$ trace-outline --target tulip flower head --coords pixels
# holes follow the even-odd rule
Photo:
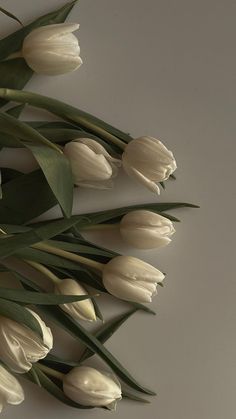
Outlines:
[[[75,185],[99,189],[106,189],[112,187],[113,183],[112,180],[117,174],[118,170],[117,168],[121,165],[121,161],[110,156],[103,146],[94,140],[87,138],[81,138],[67,143],[64,149],[64,152],[71,164],[72,171]]]
[[[162,142],[152,137],[140,137],[129,142],[126,147],[122,157],[123,167],[127,174],[137,180],[153,192],[160,194],[160,189],[157,183],[167,180],[171,174],[175,171],[177,167],[175,159],[172,152],[167,149]]]
[[[24,392],[22,387],[16,378],[10,373],[7,370],[3,365],[0,365],[0,411],[1,413],[5,405],[9,404],[13,405],[17,405],[23,402],[24,400]]]
[[[75,320],[79,320],[96,321],[96,316],[93,303],[89,298],[85,300],[66,304],[61,304],[60,307],[66,312],[72,316]],[[76,281],[72,279],[68,278],[62,280],[55,284],[55,293],[65,295],[86,295],[87,291]]]
[[[156,288],[158,283],[162,282],[164,278],[164,274],[149,264],[137,258],[129,256],[116,256],[106,264],[103,270],[103,284],[109,293],[121,299],[141,303],[152,302],[152,297],[157,294]]]
[[[120,384],[116,377],[112,374],[89,367],[84,366],[74,368],[64,377],[63,384],[63,390],[67,397],[83,406],[105,407],[114,410],[118,400],[121,400],[122,397]]]
[[[65,23],[56,24],[39,27],[28,34],[24,40],[22,50],[22,54],[28,65],[31,69],[37,73],[48,75],[58,75],[73,71],[79,68],[82,63],[80,56],[80,49],[78,40],[73,33],[75,31],[79,28],[79,24]]]
[[[24,325],[5,317],[0,316],[0,339],[1,343],[0,348],[0,359],[10,368],[17,373],[24,373],[30,370],[33,364],[39,360],[45,358],[48,353],[52,348],[53,344],[53,339],[51,331],[37,314],[31,310],[28,309],[38,322],[42,332],[42,338],[33,331]]]
[[[159,214],[150,211],[144,210],[136,210],[128,213],[123,217],[120,223],[120,232],[124,240],[129,244],[136,248],[143,249],[149,249],[162,247],[168,245],[171,241],[170,237],[174,234],[175,230],[172,222],[168,218],[164,217]]]

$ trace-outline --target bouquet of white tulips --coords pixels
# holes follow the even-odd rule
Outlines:
[[[161,141],[147,135],[136,138],[77,108],[58,100],[22,90],[34,73],[58,75],[78,69],[82,63],[78,40],[74,33],[80,25],[63,23],[77,1],[73,0],[61,8],[32,22],[0,41],[0,148],[28,148],[37,162],[37,168],[29,173],[23,173],[7,167],[1,169],[0,230],[0,266],[2,274],[14,283],[8,288],[0,283],[0,412],[6,404],[19,405],[25,398],[20,379],[22,375],[67,405],[80,409],[98,407],[114,409],[123,396],[144,403],[138,392],[150,395],[156,394],[138,382],[108,349],[103,345],[126,320],[138,310],[151,314],[156,314],[144,303],[149,303],[163,285],[164,273],[142,260],[128,255],[121,255],[84,239],[85,231],[102,231],[112,228],[128,244],[136,248],[147,250],[166,246],[171,242],[178,219],[168,212],[173,209],[197,206],[180,202],[159,202],[136,205],[72,216],[73,192],[75,187],[103,189],[112,187],[119,169],[123,167],[126,173],[154,193],[159,195],[169,178],[175,179],[173,173],[177,167],[173,154]],[[53,340],[53,327],[48,327],[48,321],[66,331],[84,345],[84,351],[78,359],[70,360],[59,358]],[[103,324],[95,333],[87,330],[83,323],[103,320],[98,297],[103,293],[127,305],[127,310],[122,314]],[[46,110],[58,120],[23,121],[20,112],[29,107]],[[31,221],[58,204],[62,212],[61,218],[34,223]],[[89,366],[89,360],[95,353],[106,363],[105,371]],[[14,15],[2,9],[6,15],[18,20]]]

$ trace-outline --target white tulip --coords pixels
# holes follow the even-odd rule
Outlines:
[[[43,26],[35,29],[26,36],[23,43],[22,54],[29,67],[37,73],[49,75],[58,75],[73,71],[79,68],[82,63],[80,56],[80,49],[77,37],[71,33],[75,31],[79,28],[79,24],[65,23],[57,24]]]
[[[174,230],[173,224],[169,219],[158,214],[150,211],[144,210],[136,210],[128,213],[123,217],[120,223],[120,232],[124,240],[128,243],[137,248],[142,249],[149,249],[162,247],[168,245],[171,241],[171,237],[175,232],[175,228]]]
[[[28,309],[37,320],[42,330],[42,338],[34,331],[24,325],[5,317],[0,316],[0,359],[10,368],[17,373],[24,373],[30,370],[33,364],[39,360],[45,358],[50,350],[52,349],[53,343],[53,339],[51,331],[37,314],[31,310]]]
[[[24,392],[22,387],[16,378],[11,374],[1,365],[0,366],[0,412],[2,412],[3,407],[8,404],[14,405],[18,405],[24,401]]]
[[[113,185],[112,179],[116,176],[118,171],[117,167],[121,166],[121,161],[110,156],[103,146],[94,140],[87,138],[81,138],[67,143],[64,149],[64,152],[71,164],[75,185],[100,189],[107,189]]]
[[[153,296],[157,294],[156,287],[157,289],[157,284],[162,282],[164,278],[164,274],[149,264],[137,258],[129,256],[116,256],[104,266],[103,273],[103,284],[109,293],[124,300],[142,303],[151,302]]]
[[[133,140],[128,143],[122,157],[124,169],[128,175],[136,179],[153,192],[160,194],[160,189],[157,183],[167,180],[171,174],[175,171],[177,167],[175,159],[172,152],[167,149],[162,142],[152,137],[145,136]]]
[[[70,303],[65,304],[61,304],[60,307],[66,312],[72,316],[75,320],[79,320],[96,321],[96,316],[93,303],[90,299],[86,299],[86,300]],[[76,281],[68,278],[69,279],[64,279],[59,282],[55,284],[55,293],[65,295],[88,295],[87,291]]]
[[[93,368],[85,366],[73,368],[64,378],[63,385],[64,393],[72,400],[84,406],[107,407],[111,409],[115,409],[117,401],[122,398],[120,383],[114,375],[103,371],[99,371]]]

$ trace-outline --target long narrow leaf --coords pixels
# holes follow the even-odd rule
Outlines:
[[[1,12],[12,19],[16,21],[22,26],[24,25],[22,23],[15,15],[1,7],[0,8],[0,12]]]
[[[20,121],[8,114],[0,112],[0,130],[8,135],[11,135],[19,140],[26,147],[30,150],[36,159],[44,174],[51,189],[67,217],[70,217],[72,209],[73,195],[73,183],[71,167],[69,161],[60,150],[52,143],[30,126]]]
[[[0,298],[17,302],[22,302],[26,304],[43,305],[55,305],[75,302],[76,301],[80,301],[92,298],[88,295],[79,296],[73,295],[58,295],[51,293],[38,293],[27,291],[0,287]]]
[[[3,197],[0,203],[0,217],[1,223],[10,224],[23,224],[30,221],[34,218],[40,215],[49,209],[56,205],[57,201],[48,184],[41,170],[37,170],[33,172],[19,176],[11,176],[8,169],[8,171],[6,171],[7,181],[2,187],[3,193]],[[13,179],[8,179],[10,175]],[[3,174],[4,176],[4,169]]]
[[[0,95],[3,99],[8,100],[13,100],[22,103],[26,103],[30,105],[38,108],[47,110],[53,114],[62,118],[66,121],[70,122],[87,131],[93,133],[97,135],[106,141],[106,132],[120,139],[121,141],[128,142],[131,138],[130,136],[98,119],[91,115],[72,106],[66,104],[58,100],[45,96],[29,92],[22,92],[15,90],[4,89],[0,89]],[[118,152],[121,152],[117,146],[113,146],[114,150]]]
[[[0,298],[0,314],[15,321],[28,327],[41,336],[42,336],[42,330],[38,322],[32,314],[27,309],[16,303],[12,301],[8,301],[2,298]]]
[[[155,393],[139,384],[121,364],[99,341],[96,337],[95,337],[78,323],[75,321],[58,307],[46,306],[42,306],[42,310],[44,314],[48,316],[49,318],[74,337],[85,344],[90,350],[94,352],[102,358],[110,367],[127,385],[136,390],[151,395],[155,395]],[[40,291],[40,287],[31,281],[27,279],[26,282],[26,287],[31,290]],[[22,276],[17,274],[19,278]],[[25,280],[23,276],[23,284]]]
[[[44,307],[44,314],[46,315],[63,329],[65,330],[77,339],[78,339],[88,346],[88,348],[93,351],[102,358],[121,379],[128,385],[136,390],[147,394],[154,395],[154,392],[144,387],[135,380],[131,375],[120,363],[99,341],[96,337],[95,337],[78,323],[71,318],[58,307],[48,307]]]
[[[137,308],[133,308],[127,312],[118,316],[114,319],[104,324],[95,334],[96,338],[102,343],[105,343],[120,327],[129,317],[137,311]],[[87,348],[86,348],[80,359],[80,362],[82,362],[90,357],[95,353]]]

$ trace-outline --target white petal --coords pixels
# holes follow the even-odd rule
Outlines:
[[[73,32],[79,29],[80,25],[76,23],[75,24],[71,23],[61,23],[57,24],[49,25],[42,26],[31,31],[26,37],[23,43],[27,43],[32,41],[33,40],[43,41],[48,40],[62,36]]]
[[[140,302],[150,302],[152,296],[155,292],[156,284],[162,282],[164,278],[163,273],[149,264],[139,259],[129,256],[117,256],[106,264],[103,270],[103,283],[105,287],[112,295],[125,300],[130,300]]]
[[[87,298],[87,300],[64,304],[60,305],[63,310],[72,316],[75,320],[79,320],[96,321],[96,316],[93,304],[91,300]],[[84,295],[88,294],[86,290],[79,284],[74,280],[69,278],[59,281],[61,282],[55,285],[55,293],[63,295]]]
[[[123,165],[124,169],[129,176],[135,179],[141,183],[150,190],[155,193],[160,194],[160,189],[158,185],[154,182],[150,180],[141,173],[131,166],[130,167],[128,163],[124,158],[123,160]]]
[[[16,378],[11,374],[1,365],[0,366],[0,411],[3,406],[7,403],[13,405],[17,405],[24,401],[24,392],[21,385],[20,384]]]
[[[117,380],[114,380],[111,375],[107,375],[106,373],[102,372],[90,367],[83,366],[72,369],[64,378],[63,383],[63,389],[65,393],[69,398],[82,405],[87,406],[105,406],[110,405],[113,401],[121,399],[121,389],[120,384],[117,384]]]

